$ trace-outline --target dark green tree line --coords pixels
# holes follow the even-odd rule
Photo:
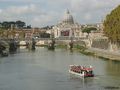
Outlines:
[[[22,29],[25,28],[29,28],[30,30],[31,26],[31,25],[26,26],[26,23],[22,21],[18,20],[19,21],[6,21],[0,22],[0,28],[4,30],[7,30],[11,28],[12,25],[14,28]]]

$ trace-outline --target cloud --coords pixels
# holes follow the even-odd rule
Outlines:
[[[120,4],[120,0],[108,0],[110,1],[106,0],[86,0],[88,1],[82,0],[71,0],[71,7],[75,10],[82,10],[80,11],[89,10],[96,10],[108,8],[115,7],[113,6],[118,5],[119,2]]]
[[[28,23],[32,24],[32,26],[40,26],[38,27],[45,25],[57,24],[62,18],[66,9],[69,9],[77,22],[80,23],[94,23],[101,22],[106,15],[120,3],[120,0],[0,0],[0,19],[5,21],[6,20],[22,20]]]
[[[47,21],[48,20],[44,19],[45,18],[49,18],[48,17],[44,17],[38,18],[38,15],[40,17],[41,16],[45,16],[46,14],[46,12],[45,11],[40,9],[40,8],[33,4],[28,4],[30,5],[26,5],[14,6],[9,6],[5,8],[1,9],[0,8],[0,13],[1,21],[12,21],[21,20],[26,22],[26,23],[40,26],[38,22],[39,21],[47,20],[43,21],[47,23]],[[37,18],[39,19],[41,19],[37,21]],[[32,20],[34,21],[31,21]]]
[[[49,11],[45,14],[44,14],[33,16],[31,20],[30,19],[31,24],[35,27],[36,26],[40,27],[41,26],[53,25],[57,23],[56,20],[59,18],[56,16],[59,16],[59,14],[55,12],[51,11]],[[46,23],[47,23],[47,24],[46,25]]]
[[[4,10],[4,13],[15,14],[22,15],[20,14],[25,14],[34,13],[36,10],[36,6],[32,4],[31,5],[21,6],[11,6]]]
[[[2,13],[2,9],[0,9],[0,13]]]
[[[94,23],[101,22],[108,13],[117,6],[120,2],[120,0],[108,0],[110,1],[106,0],[71,0],[70,6],[72,11],[78,14],[75,14],[75,18],[76,16],[80,24],[81,23]]]
[[[54,19],[50,16],[46,16],[42,15],[43,16],[37,16],[32,19],[31,22],[33,26],[45,26],[47,22],[48,24],[50,22]]]
[[[86,13],[84,17],[86,20],[91,20],[92,18],[91,14],[90,13]]]

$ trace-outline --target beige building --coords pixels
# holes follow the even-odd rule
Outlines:
[[[53,29],[52,33],[53,33],[55,38],[67,38],[68,39],[73,38],[77,38],[84,37],[84,35],[81,30],[81,25],[77,23],[76,24],[73,17],[70,13],[68,9],[65,13],[65,14],[62,21],[53,27]]]

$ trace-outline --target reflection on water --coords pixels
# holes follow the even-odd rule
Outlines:
[[[120,76],[120,62],[116,61],[108,61],[108,63],[106,65],[106,71],[108,75],[115,76]]]
[[[7,57],[1,58],[0,59],[0,90],[120,90],[120,69],[120,64],[119,62],[111,61],[107,61],[92,57],[86,56],[76,52],[72,52],[64,50],[57,49],[54,51],[48,51],[47,49],[43,48],[38,48],[33,52],[26,49],[20,49],[18,53],[12,54]],[[68,69],[69,71],[69,65],[72,65],[70,64],[90,65],[92,65],[94,69],[95,77],[91,78],[82,79],[73,75],[69,74]]]

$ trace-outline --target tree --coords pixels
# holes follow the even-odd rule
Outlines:
[[[109,39],[112,43],[119,43],[120,45],[120,4],[118,7],[111,11],[111,13],[107,15],[105,20],[104,21],[104,25],[103,23],[104,27],[104,33]]]
[[[87,27],[82,30],[83,33],[87,33],[89,35],[90,32],[91,34],[91,31],[96,31],[97,29],[93,27]]]
[[[20,21],[16,21],[16,26],[19,28],[24,28],[26,26],[25,22],[23,22],[19,20]]]
[[[50,38],[50,34],[48,33],[42,32],[44,33],[40,33],[40,38]]]
[[[15,22],[13,21],[7,22],[9,21],[5,21],[1,23],[1,28],[5,30],[6,30],[10,29],[12,25],[15,26]]]
[[[10,28],[10,26],[9,22],[5,21],[1,23],[3,29],[5,29],[5,30]]]
[[[31,25],[26,26],[27,29],[31,29],[32,28]]]

